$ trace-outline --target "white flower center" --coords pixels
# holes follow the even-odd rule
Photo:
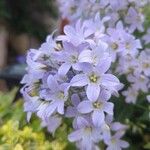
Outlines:
[[[130,50],[131,46],[129,42],[127,42],[125,46],[126,48],[126,49]]]
[[[148,63],[143,63],[143,68],[145,68],[145,69],[150,67],[150,64]]]
[[[117,50],[119,46],[118,45],[117,43],[113,43],[112,42],[111,47],[113,50]]]
[[[98,109],[102,108],[103,104],[104,103],[98,102],[94,102],[93,105],[94,108],[97,109]]]
[[[77,56],[73,55],[72,55],[70,59],[70,60],[72,63],[76,63],[77,61]]]
[[[92,83],[96,83],[99,77],[97,75],[93,74],[90,76],[89,77],[89,78]]]
[[[84,130],[85,134],[90,134],[92,132],[92,128],[90,127],[86,127]]]
[[[58,97],[60,100],[64,100],[65,98],[64,91],[63,93],[62,91],[58,93]]]

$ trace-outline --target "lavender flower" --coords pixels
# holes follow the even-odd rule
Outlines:
[[[101,137],[101,136],[99,128],[97,128],[93,127],[91,123],[86,120],[85,118],[81,118],[80,123],[81,121],[81,128],[78,129],[72,132],[68,137],[69,141],[73,142],[77,141],[75,142],[79,142],[82,147],[82,149],[91,150],[94,144],[94,143],[98,143]]]
[[[102,86],[108,88],[108,90],[116,91],[116,86],[120,84],[119,80],[113,75],[111,74],[105,74],[105,72],[109,69],[111,60],[107,59],[105,60],[104,60],[94,68],[93,68],[90,66],[88,66],[88,68],[84,70],[83,70],[84,72],[73,77],[71,81],[71,86],[73,86],[82,87],[87,85],[86,93],[89,100],[90,99],[91,101],[95,101],[98,97]],[[86,68],[86,66],[84,67]]]
[[[85,26],[81,24],[81,21],[80,20],[76,23],[75,28],[73,28],[73,27],[69,25],[65,26],[64,31],[65,35],[62,35],[58,36],[57,40],[60,41],[64,41],[72,43],[74,46],[78,46],[80,44],[86,43],[87,38],[93,33],[90,33],[85,30]]]
[[[121,150],[123,148],[127,148],[129,146],[128,142],[121,140],[119,139],[122,137],[122,133],[119,132],[117,133],[113,136],[112,137],[110,140],[106,141],[106,143],[108,146],[106,150]]]
[[[79,112],[84,114],[89,113],[93,113],[91,114],[92,118],[93,124],[98,127],[99,127],[103,124],[105,120],[105,116],[104,112],[109,113],[107,114],[113,115],[113,103],[109,102],[106,101],[110,98],[110,95],[105,91],[101,91],[100,95],[97,100],[92,101],[86,100],[81,102],[78,106],[78,110]]]
[[[47,127],[48,131],[54,135],[57,128],[61,125],[62,121],[62,118],[59,116],[56,115],[52,116],[48,118],[47,118],[44,120],[43,121],[41,125],[43,127]]]
[[[130,7],[128,11],[128,13],[125,19],[126,23],[128,23],[130,26],[130,31],[133,32],[137,29],[140,31],[144,31],[143,22],[144,22],[144,18],[143,14],[142,14],[135,9],[136,8]]]
[[[60,57],[60,61],[64,62],[60,67],[58,70],[58,74],[63,76],[66,75],[66,74],[69,70],[71,67],[75,70],[79,70],[81,69],[80,67],[80,63],[78,59],[80,52],[87,47],[87,44],[82,44],[77,47],[73,46],[71,43],[65,42],[63,44],[63,51],[65,51],[61,53],[59,57]]]
[[[140,91],[144,92],[148,101],[149,100],[150,68],[149,62],[150,56],[149,50],[146,48],[149,40],[149,32],[142,38],[145,42],[143,47],[140,37],[138,38],[132,33],[136,30],[143,32],[144,15],[139,10],[149,2],[144,1],[126,0],[71,0],[69,1],[59,0],[60,10],[62,13],[62,18],[69,19],[70,24],[64,27],[64,35],[59,35],[54,38],[54,33],[48,36],[45,42],[41,45],[39,49],[30,49],[27,55],[27,73],[23,78],[21,82],[25,86],[20,90],[24,98],[24,111],[27,112],[27,118],[28,122],[33,112],[41,119],[42,127],[47,127],[49,132],[53,134],[60,125],[64,117],[70,118],[72,121],[73,131],[68,137],[69,141],[75,142],[78,149],[85,150],[99,150],[98,145],[101,140],[107,145],[107,150],[120,150],[129,146],[129,144],[121,139],[128,127],[118,122],[113,122],[113,112],[114,104],[110,100],[112,95],[120,97],[118,91],[123,88],[123,84],[118,80],[119,75],[123,75],[128,81],[130,85],[122,93],[125,97],[125,102],[135,104]]]

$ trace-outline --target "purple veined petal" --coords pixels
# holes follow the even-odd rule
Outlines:
[[[136,39],[138,40],[134,40],[136,41],[136,46],[141,49],[142,49],[142,46],[140,40]]]
[[[68,41],[68,37],[65,35],[61,35],[57,37],[56,40],[59,41]]]
[[[99,99],[101,99],[103,101],[107,101],[111,98],[111,94],[108,90],[102,89],[100,92]]]
[[[124,26],[123,28],[123,24],[122,21],[119,21],[116,26],[117,28],[118,29],[123,30]]]
[[[124,130],[128,128],[128,126],[120,123],[121,122],[115,122],[111,124],[111,128],[113,131]]]
[[[71,67],[72,66],[68,63],[63,63],[58,70],[58,74],[62,76],[65,76]]]
[[[48,121],[48,126],[47,124],[48,128],[48,131],[54,135],[57,128],[61,125],[62,119],[61,117],[51,116],[53,117],[50,117]]]
[[[111,115],[107,114],[105,118],[106,123],[110,125],[112,122],[114,117]]]
[[[23,84],[24,84],[28,83],[29,79],[29,75],[27,74],[25,74],[22,79],[20,83]]]
[[[80,103],[79,104],[77,108],[77,110],[81,113],[85,114],[86,113],[90,113],[93,109],[92,103],[90,101],[86,100],[84,101],[83,101]]]
[[[80,63],[81,62],[85,62],[92,63],[92,55],[91,57],[92,51],[90,50],[85,50],[81,52],[78,59]]]
[[[86,91],[87,96],[90,101],[96,101],[98,98],[100,91],[100,86],[97,84],[88,84]]]
[[[88,37],[93,34],[94,31],[89,29],[85,31],[84,34],[85,37]],[[87,39],[86,41],[88,41]]]
[[[74,106],[77,106],[80,102],[80,96],[79,98],[78,94],[73,94],[71,97],[71,101]]]
[[[78,74],[72,78],[70,83],[72,87],[73,86],[83,86],[87,85],[88,81],[88,79],[86,75],[84,74]]]
[[[112,145],[108,147],[107,148],[106,150],[123,150],[117,145]]]
[[[102,129],[103,135],[103,140],[106,141],[110,139],[111,137],[111,133],[110,129],[108,125],[104,123],[102,126],[101,131]]]
[[[45,109],[46,111],[48,106],[46,105],[48,104],[45,104],[41,103],[39,107],[37,109],[37,116],[41,118],[46,118],[47,116]]]
[[[104,122],[104,112],[102,111],[95,110],[92,114],[92,119],[93,123],[96,127],[100,127]]]
[[[102,74],[106,72],[106,70],[107,72],[111,65],[111,58],[109,57],[106,59],[104,59],[101,61],[100,62],[96,67],[99,73]]]
[[[68,107],[67,108],[65,114],[65,116],[69,118],[74,117],[75,117],[75,116],[77,112],[76,108],[71,106],[70,106]]]
[[[106,50],[108,48],[108,44],[100,40],[98,43],[98,47],[99,51],[100,51],[104,52],[101,50]]]
[[[94,128],[92,131],[92,138],[94,142],[100,142],[98,141],[102,140],[102,136],[101,131],[99,128]]]
[[[80,64],[81,68],[82,71],[87,74],[90,74],[93,69],[93,66],[89,63],[84,62]]]
[[[75,25],[76,32],[79,32],[83,29],[81,25],[81,19],[79,19]]]
[[[73,27],[69,25],[66,25],[64,28],[64,32],[67,36],[71,37],[72,35],[76,35],[76,33]],[[71,34],[70,35],[70,33],[71,33]]]
[[[75,51],[75,48],[71,43],[67,42],[63,42],[63,47],[65,51],[72,53]]]
[[[109,114],[109,115],[113,115],[113,112],[114,104],[110,102],[106,102],[105,104],[104,102],[104,108],[103,108],[105,112]]]
[[[111,74],[103,74],[105,75],[101,76],[101,82],[104,86],[108,87],[106,86],[110,87],[108,86],[114,86],[119,85],[120,82],[119,81],[117,77]]]
[[[89,44],[86,42],[87,43],[83,43],[81,44],[77,47],[78,53],[81,53],[83,50],[88,48]]]
[[[68,96],[68,92],[70,87],[70,84],[68,83],[64,83],[59,85],[59,89],[64,92],[64,95],[67,99]]]
[[[83,149],[88,150],[92,150],[93,143],[91,139],[91,135],[90,134],[85,136],[82,138],[82,145]]]
[[[58,102],[57,110],[59,112],[57,113],[64,114],[64,102],[62,101],[60,102]]]
[[[72,125],[74,129],[77,129],[78,128],[77,119],[79,117],[75,117],[73,120]],[[79,128],[80,128],[80,127],[79,126]]]
[[[81,63],[74,63],[76,64],[72,64],[72,68],[75,70],[79,71],[83,70],[81,68]]]
[[[27,122],[29,122],[31,118],[32,114],[32,112],[27,112]]]
[[[89,123],[88,122],[84,117],[80,116],[78,118],[77,116],[76,122],[76,126],[79,128],[83,128],[89,126]]]
[[[119,131],[115,133],[114,137],[117,139],[123,138],[122,137],[125,133],[125,131]]]
[[[95,46],[95,41],[91,39],[88,39],[85,41],[89,43],[91,47],[94,46]]]
[[[48,117],[52,115],[56,109],[57,107],[55,103],[51,103],[46,109],[45,111],[45,115]]]
[[[68,140],[71,142],[73,142],[81,140],[82,136],[82,130],[80,129],[78,130],[77,130],[68,135]]]
[[[120,147],[125,148],[129,147],[129,143],[125,141],[121,140],[119,142]]]
[[[47,79],[47,83],[49,88],[55,91],[56,91],[57,88],[58,90],[58,85],[57,81],[54,76],[50,75],[49,75]]]

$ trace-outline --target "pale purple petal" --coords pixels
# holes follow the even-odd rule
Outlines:
[[[92,56],[91,55],[92,51],[90,50],[85,50],[81,52],[78,59],[79,59],[79,62],[85,62],[92,63],[92,58],[91,60]]]
[[[72,68],[75,70],[79,71],[83,70],[81,68],[81,63],[74,63],[76,64],[72,64]]]
[[[68,41],[68,37],[64,35],[59,35],[61,36],[58,36],[56,40],[59,41]]]
[[[63,114],[64,114],[64,102],[59,102],[57,108],[58,113]]]
[[[62,119],[62,118],[54,116],[53,116],[49,118],[48,121],[47,127],[49,132],[53,134],[53,136],[57,128],[61,125]]]
[[[71,35],[76,35],[76,33],[73,27],[69,25],[66,25],[64,28],[64,33],[69,37],[73,36]]]
[[[54,114],[54,110],[55,111],[57,107],[55,103],[51,103],[47,108],[45,111],[46,115],[47,116],[51,116],[52,114],[53,112]]]
[[[101,111],[95,110],[92,115],[92,119],[93,123],[96,127],[100,127],[104,122],[104,113]]]
[[[99,95],[100,91],[100,86],[96,84],[89,84],[87,87],[86,92],[88,99],[92,101],[96,101]]]
[[[32,112],[27,112],[27,122],[29,122],[32,115]]]
[[[71,97],[71,101],[74,106],[77,106],[80,102],[80,96],[79,98],[78,94],[73,94]]]
[[[73,142],[81,140],[82,135],[82,131],[81,130],[77,130],[68,135],[68,140],[71,142]]]
[[[129,143],[125,141],[121,140],[119,142],[120,147],[125,148],[129,147]]]
[[[113,115],[113,112],[114,104],[110,102],[106,102],[105,104],[104,102],[104,108],[103,108],[105,112],[109,114],[109,115]]]
[[[77,108],[80,113],[90,113],[93,109],[92,103],[90,101],[86,100],[84,101],[83,101],[79,104]]]
[[[111,95],[111,93],[107,90],[104,89],[100,91],[99,99],[104,100],[102,101],[106,101],[110,99]]]
[[[111,124],[111,129],[114,131],[124,130],[128,128],[128,126],[120,123],[121,122],[115,122]]]
[[[55,90],[59,88],[57,87],[59,87],[57,82],[54,76],[50,75],[49,75],[47,79],[47,83],[49,88],[55,91],[57,91]]]
[[[93,66],[89,63],[84,62],[80,64],[81,68],[81,69],[83,72],[88,74],[92,72],[91,71],[93,68]]]
[[[114,86],[119,85],[120,82],[119,82],[118,78],[111,74],[104,74],[101,78],[101,82],[104,86],[108,87],[106,86],[110,87],[108,86]]]
[[[109,57],[106,59],[104,59],[101,61],[100,62],[96,67],[97,69],[101,74],[106,72],[106,70],[107,72],[111,65],[111,58]]]
[[[63,63],[58,70],[58,74],[62,76],[65,76],[71,67],[72,66],[68,63]]]
[[[83,128],[88,126],[90,124],[88,122],[84,117],[80,116],[78,118],[77,116],[76,123],[78,128]]]
[[[67,114],[65,116],[69,118],[71,117],[75,117],[75,116],[77,112],[76,108],[71,106],[69,106],[69,108],[68,106],[65,114]]]
[[[71,86],[83,86],[87,85],[88,81],[88,79],[86,75],[84,74],[78,74],[72,78],[71,81]]]
[[[92,144],[93,144],[91,140],[91,137],[89,136],[84,136],[84,138],[82,140],[82,145],[83,149],[88,150],[92,150]]]

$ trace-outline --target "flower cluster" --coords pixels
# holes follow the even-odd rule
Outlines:
[[[69,19],[70,23],[74,25],[78,18],[82,18],[82,20],[93,18],[95,14],[99,11],[104,18],[101,22],[107,21],[107,26],[105,25],[106,29],[102,28],[100,30],[98,21],[100,18],[95,20],[95,25],[90,24],[91,30],[94,28],[99,28],[95,33],[96,38],[102,40],[108,44],[109,48],[109,52],[112,58],[112,62],[116,64],[114,70],[114,74],[125,75],[127,79],[131,86],[127,90],[122,93],[126,98],[125,101],[128,103],[136,103],[139,93],[143,92],[147,94],[149,90],[150,86],[150,54],[149,50],[150,38],[150,28],[145,33],[144,25],[145,17],[143,13],[143,7],[150,3],[150,0],[112,0],[73,0],[66,3],[62,0],[57,2],[60,7],[60,11],[62,15],[62,18],[66,18]],[[141,36],[136,39],[136,31],[145,35]],[[102,38],[103,35],[101,34],[103,30],[106,30],[106,35]],[[148,98],[147,99],[149,102]]]
[[[80,18],[85,19],[93,18],[97,12],[101,12],[104,16],[110,16],[111,18],[109,25],[112,26],[119,20],[123,20],[127,27],[130,32],[134,32],[137,28],[139,31],[143,31],[144,29],[143,24],[144,20],[144,16],[142,12],[141,13],[141,8],[150,2],[149,0],[112,0],[71,0],[66,2],[65,0],[58,0],[58,3],[60,7],[60,11],[63,18],[67,18],[72,22],[76,22],[76,20]]]
[[[123,94],[126,98],[126,102],[130,102],[135,103],[140,90],[141,91],[147,93],[149,89],[150,81],[150,54],[149,49],[145,50],[145,45],[149,43],[149,31],[142,39],[142,41],[134,36],[134,31],[139,30],[140,32],[144,30],[143,24],[144,20],[144,16],[139,9],[147,3],[146,1],[128,0],[81,0],[73,0],[67,1],[61,0],[59,2],[63,17],[70,19],[71,25],[66,25],[64,28],[64,35],[54,36],[54,33],[48,36],[45,43],[44,42],[38,50],[30,49],[27,56],[27,73],[20,83],[25,84],[21,91],[25,100],[24,105],[24,109],[27,113],[27,119],[30,120],[32,113],[36,113],[38,117],[42,120],[42,126],[46,126],[51,133],[54,134],[56,129],[59,127],[64,117],[68,118],[72,118],[73,131],[68,136],[69,141],[76,142],[76,146],[82,150],[97,150],[99,142],[102,141],[107,146],[107,150],[119,150],[123,148],[127,148],[129,144],[121,139],[128,127],[118,122],[113,122],[113,111],[114,105],[110,100],[112,96],[119,96],[118,90],[119,92],[124,86],[114,74],[125,75],[128,81],[131,85]],[[147,95],[148,102],[150,97]],[[100,17],[99,10],[102,14]],[[143,41],[145,44],[141,45]]]

